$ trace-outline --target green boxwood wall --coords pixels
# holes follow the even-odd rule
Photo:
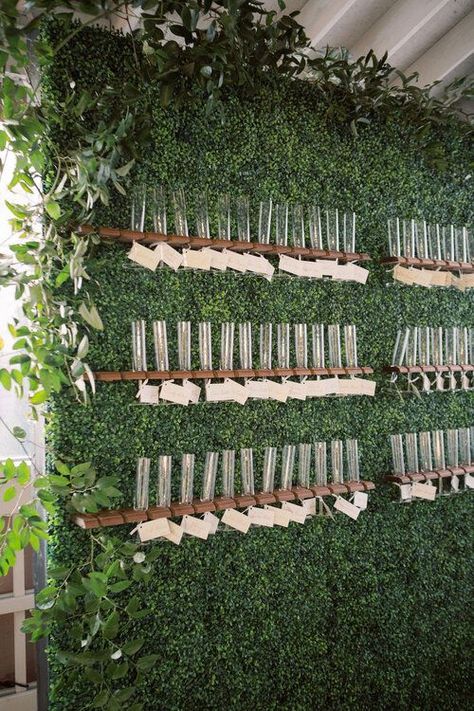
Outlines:
[[[139,688],[139,697],[149,709],[181,711],[188,708],[245,711],[332,709],[466,709],[473,706],[472,603],[472,495],[466,494],[402,506],[380,479],[390,466],[388,433],[474,424],[472,393],[401,396],[379,374],[377,398],[330,399],[288,403],[202,404],[191,407],[137,405],[134,384],[100,384],[91,406],[80,406],[72,395],[62,395],[53,405],[49,438],[55,455],[81,461],[92,459],[101,474],[120,474],[125,505],[131,503],[136,457],[147,454],[156,462],[157,454],[254,446],[261,456],[264,445],[350,437],[359,438],[362,474],[380,484],[357,523],[338,515],[337,521],[314,519],[303,527],[275,530],[252,530],[248,536],[222,532],[206,543],[188,539],[179,547],[160,543],[152,583],[137,591],[154,616],[125,626],[122,637],[143,635],[149,652],[159,652],[160,659]],[[141,88],[156,95],[152,137],[146,160],[129,179],[184,187],[189,196],[207,188],[211,205],[217,192],[248,193],[256,201],[269,196],[353,208],[358,216],[358,247],[377,257],[386,250],[386,217],[395,214],[463,224],[472,222],[472,181],[468,177],[469,146],[462,145],[455,131],[445,136],[451,166],[445,174],[433,174],[424,164],[412,128],[390,124],[372,124],[355,141],[345,130],[328,127],[312,86],[299,82],[267,82],[254,98],[227,97],[224,118],[206,115],[204,107],[166,112],[160,108],[158,87]],[[130,263],[121,247],[100,246],[89,263],[90,288],[104,320],[105,332],[94,336],[91,363],[95,369],[127,368],[130,363],[130,321],[139,318],[156,319],[222,322],[226,320],[357,323],[361,363],[379,368],[389,361],[397,328],[408,324],[474,325],[474,295],[399,286],[374,262],[367,285],[336,284],[277,277],[270,283],[252,276],[144,270]],[[129,72],[130,41],[88,28],[58,55],[47,79],[60,102],[71,79],[84,86],[100,87],[110,76]],[[54,560],[68,565],[88,550],[89,536],[63,519],[57,522],[50,554]],[[52,667],[52,710],[77,709],[77,694],[88,687],[54,690],[62,673],[53,656],[67,628],[49,642]],[[128,201],[118,197],[97,219],[104,224],[128,227]],[[112,531],[127,540],[128,529]]]

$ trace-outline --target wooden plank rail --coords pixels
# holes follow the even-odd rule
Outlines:
[[[96,227],[89,225],[80,225],[76,231],[80,234],[97,234],[105,240],[131,244],[136,241],[146,245],[151,245],[166,241],[171,247],[196,248],[209,247],[213,249],[241,252],[254,252],[260,254],[299,256],[315,259],[337,260],[341,262],[348,262],[371,261],[369,253],[334,251],[336,250],[322,250],[305,247],[300,247],[231,240],[226,240],[210,238],[201,238],[193,236],[167,235],[147,231],[143,232],[107,227]]]
[[[373,373],[373,369],[369,367],[349,367],[345,368],[291,368],[257,369],[215,370],[200,370],[186,371],[182,370],[172,371],[100,371],[94,372],[94,376],[97,381],[111,382],[115,381],[152,380],[175,380],[218,379],[232,378],[273,377],[331,376],[369,375]]]
[[[328,483],[327,486],[311,486],[307,488],[296,486],[289,490],[276,489],[272,492],[262,492],[251,495],[237,495],[231,498],[217,497],[210,501],[194,500],[192,504],[171,503],[169,507],[151,507],[146,510],[137,510],[129,508],[123,508],[115,510],[103,510],[96,513],[77,513],[72,515],[72,521],[81,528],[86,529],[114,526],[130,523],[137,523],[160,518],[169,518],[191,514],[200,514],[210,511],[222,511],[227,509],[246,508],[250,506],[297,500],[302,500],[315,497],[353,493],[357,491],[369,491],[375,489],[375,484],[370,481],[363,480],[345,482],[341,484]]]
[[[436,469],[432,471],[427,471],[409,472],[404,475],[389,474],[384,476],[384,481],[401,485],[404,484],[409,484],[417,482],[423,482],[431,480],[437,480],[454,476],[460,476],[474,472],[474,464],[469,464],[456,467],[448,467],[444,469]]]
[[[383,264],[390,265],[398,265],[407,267],[411,266],[434,270],[468,273],[474,272],[474,264],[459,261],[449,260],[443,260],[423,258],[413,257],[391,256],[389,257],[384,257],[379,261]]]

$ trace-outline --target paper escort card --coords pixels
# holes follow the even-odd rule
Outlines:
[[[362,510],[366,510],[367,509],[368,501],[368,494],[365,492],[357,491],[354,495],[352,503],[360,509]]]
[[[294,504],[290,502],[282,502],[282,510],[287,512],[291,520],[297,523],[304,524],[307,515],[305,509],[301,506]]]
[[[295,399],[302,400],[306,400],[306,383],[302,382],[291,381],[287,381],[286,384],[289,389],[289,393],[288,397]]]
[[[280,383],[270,380],[267,381],[269,397],[274,400],[281,402],[286,402],[290,394],[290,384],[286,381]]]
[[[459,491],[460,484],[460,480],[458,476],[453,476],[451,479],[451,487],[455,492]]]
[[[305,269],[305,263],[300,260],[290,257],[286,255],[280,255],[279,262],[279,269],[282,271],[293,274],[297,276],[306,276]]]
[[[222,518],[222,522],[226,525],[239,531],[243,533],[247,533],[250,527],[251,523],[248,517],[240,512],[233,509],[227,509],[224,514]]]
[[[409,285],[413,285],[416,281],[416,274],[414,274],[414,270],[398,265],[396,265],[393,271],[393,278],[396,280]]]
[[[127,255],[130,260],[140,265],[153,271],[155,271],[161,259],[161,255],[154,250],[148,248],[134,241],[132,247]]]
[[[250,507],[248,511],[247,515],[252,525],[270,527],[270,528],[274,526],[274,517],[273,510],[266,509],[264,508]]]
[[[206,401],[213,402],[234,401],[240,404],[245,404],[249,396],[246,387],[230,379],[226,379],[223,383],[208,383],[206,386]]]
[[[341,497],[337,497],[334,505],[334,509],[348,516],[353,520],[357,520],[360,513],[361,509],[356,506],[352,503]]]
[[[182,386],[187,396],[190,403],[194,404],[198,402],[200,396],[201,388],[188,380],[184,380]]]
[[[305,511],[307,515],[316,515],[316,499],[314,498],[310,498],[308,499],[304,499],[302,502],[302,506]]]
[[[176,271],[183,263],[183,258],[182,254],[173,248],[167,243],[163,242],[158,245],[155,250],[160,256],[160,261],[162,261]]]
[[[170,527],[168,519],[162,518],[141,523],[134,529],[130,533],[138,532],[139,537],[141,542],[152,540],[159,537],[166,536],[170,533]]]
[[[159,386],[155,386],[144,384],[139,388],[136,398],[137,397],[140,403],[145,404],[150,404],[154,405],[159,403]]]
[[[474,476],[471,476],[473,475],[467,473],[464,477],[464,483],[466,488],[473,489],[474,487]]]
[[[401,500],[404,501],[410,501],[412,498],[412,485],[410,484],[403,484],[401,485],[400,486],[400,492]]]
[[[268,381],[264,380],[248,380],[245,386],[249,398],[265,400],[269,398],[268,385]]]
[[[189,403],[189,396],[185,387],[174,383],[174,382],[170,380],[165,382],[161,387],[160,395],[161,399],[173,403],[187,406]]]
[[[436,494],[436,487],[429,485],[416,482],[412,484],[412,497],[420,498],[432,501],[435,500]]]
[[[211,256],[207,250],[193,250],[183,249],[183,266],[191,268],[209,271],[211,267]]]
[[[336,272],[334,278],[339,280],[352,281],[364,284],[366,283],[369,274],[368,270],[358,265],[351,263],[345,264],[339,264]]]
[[[216,515],[211,512],[206,512],[203,517],[203,520],[208,524],[209,528],[209,534],[212,535],[216,533],[219,523],[219,519]]]
[[[431,285],[435,286],[439,286],[448,287],[452,285],[452,273],[445,271],[431,271],[431,277],[430,281]]]
[[[264,276],[271,279],[275,270],[271,263],[267,259],[262,256],[255,256],[247,253],[242,255],[245,261],[244,262],[247,271],[250,271]]]
[[[223,250],[223,254],[226,256],[227,262],[228,267],[242,273],[246,271],[246,261],[244,256],[236,252],[229,251],[227,250]]]
[[[289,527],[290,518],[290,514],[286,511],[282,509],[275,506],[265,505],[264,508],[273,512],[274,525],[285,527]]]
[[[203,251],[204,251],[209,255],[211,268],[213,268],[222,271],[226,271],[228,264],[228,258],[226,253],[211,249],[206,247]]]
[[[181,526],[172,521],[168,521],[170,530],[169,533],[163,534],[163,538],[167,539],[176,545],[180,545],[184,532]]]
[[[209,523],[201,519],[189,515],[185,515],[182,520],[181,525],[183,532],[194,537],[199,538],[206,541],[210,532],[210,527]]]

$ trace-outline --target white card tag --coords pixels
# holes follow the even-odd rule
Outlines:
[[[338,385],[338,394],[344,396],[348,396],[352,395],[359,394],[360,387],[356,381],[355,383],[353,378],[340,378]]]
[[[219,518],[214,514],[211,512],[206,512],[204,515],[203,520],[208,524],[209,528],[209,534],[215,534],[217,530],[219,522]]]
[[[212,268],[222,271],[226,271],[228,264],[228,258],[226,253],[211,249],[206,247],[204,250],[210,257],[210,264]]]
[[[223,250],[223,255],[224,253],[227,259],[227,266],[230,268],[240,272],[246,272],[246,264],[245,257],[241,254],[231,251]]]
[[[282,503],[282,510],[287,512],[290,516],[290,520],[300,524],[304,524],[307,515],[305,509],[301,506],[286,501]]]
[[[183,263],[183,258],[182,254],[173,248],[167,243],[163,242],[158,245],[155,251],[160,254],[160,260],[162,261],[176,271]]]
[[[245,386],[249,398],[259,399],[264,400],[269,399],[268,384],[269,381],[265,380],[248,380]]]
[[[412,484],[412,497],[420,498],[432,501],[436,498],[436,488],[432,486],[416,482]]]
[[[401,485],[400,486],[400,490],[401,500],[404,501],[410,501],[412,498],[412,485],[410,484],[403,484]]]
[[[318,380],[307,380],[305,383],[306,393],[307,397],[322,397],[331,394],[335,392],[334,388],[334,384],[335,378],[323,378]]]
[[[262,256],[256,256],[249,254],[244,254],[243,256],[245,260],[246,270],[265,276],[270,279],[271,279],[275,270],[271,263],[266,259]]]
[[[170,532],[162,536],[176,545],[180,545],[183,535],[183,528],[179,525],[172,521],[168,521],[169,525]]]
[[[452,285],[452,273],[445,271],[431,271],[431,277],[430,281],[431,285],[435,286],[439,286],[448,287]],[[459,281],[464,281],[464,277]]]
[[[140,265],[153,271],[155,271],[161,259],[160,253],[158,253],[154,250],[148,248],[134,241],[132,247],[127,255],[130,260]]]
[[[240,512],[233,509],[227,509],[224,514],[222,518],[222,522],[226,525],[239,531],[243,533],[247,533],[250,527],[250,521],[248,517]]]
[[[169,521],[165,518],[161,518],[141,523],[130,533],[138,532],[139,537],[141,542],[152,540],[159,537],[166,536],[170,531]]]
[[[200,396],[201,388],[192,382],[188,380],[184,380],[182,386],[187,395],[190,403],[194,404],[198,402]]]
[[[353,504],[362,510],[366,510],[367,509],[368,501],[368,494],[365,492],[358,491],[354,493],[353,502]]]
[[[290,514],[286,511],[280,508],[273,506],[265,505],[264,509],[270,509],[273,513],[274,521],[274,525],[285,527],[289,527],[290,518]]]
[[[471,474],[467,473],[464,478],[464,483],[466,488],[473,489],[474,487],[474,478]]]
[[[288,273],[293,274],[297,276],[305,276],[305,263],[300,260],[290,257],[286,255],[280,255],[279,262],[279,269]]]
[[[303,509],[304,509],[307,515],[316,515],[316,499],[314,498],[310,498],[308,499],[304,499],[302,502]]]
[[[189,515],[184,515],[181,524],[184,533],[199,538],[206,541],[210,532],[210,527],[208,523],[202,519],[197,518]]]
[[[353,394],[357,394],[371,396],[375,396],[376,385],[375,381],[362,378],[350,378],[355,385],[357,391]]]
[[[398,281],[405,284],[411,285],[415,283],[415,277],[413,269],[409,269],[400,265],[396,265],[393,271],[393,278]]]
[[[267,381],[269,397],[274,400],[281,402],[286,402],[289,396],[290,390],[290,384],[286,381],[280,383],[270,380]]]
[[[155,386],[143,384],[139,389],[136,397],[139,399],[140,403],[145,404],[150,404],[154,405],[159,403],[159,386]]]
[[[272,510],[259,508],[253,506],[249,508],[247,515],[252,525],[270,527],[270,528],[274,526],[274,515]]]
[[[304,400],[306,399],[306,383],[299,382],[293,381],[287,381],[286,384],[289,388],[289,392],[288,397],[293,399]]]
[[[336,280],[352,281],[364,284],[366,283],[369,274],[368,270],[358,265],[350,263],[337,265],[339,266],[334,276]]]
[[[348,516],[354,520],[357,520],[361,510],[356,506],[342,497],[337,497],[333,508]]]
[[[459,491],[460,483],[459,477],[457,476],[453,476],[451,479],[451,486],[454,491]]]
[[[325,274],[324,268],[325,266],[325,260],[315,260],[313,261],[300,261],[300,264],[302,264],[302,276],[309,278],[322,278]]]
[[[192,250],[185,249],[183,252],[183,266],[191,268],[209,271],[211,267],[211,256],[207,250]]]
[[[168,381],[165,381],[161,388],[160,395],[162,400],[164,400],[178,404],[187,406],[189,403],[189,397],[186,390],[183,386],[175,384],[172,380]]]
[[[206,386],[206,400],[210,402],[235,401],[242,405],[245,404],[248,398],[248,392],[245,386],[243,386],[231,379],[227,379],[222,383],[208,383]]]

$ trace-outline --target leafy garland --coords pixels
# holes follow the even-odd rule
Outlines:
[[[76,235],[73,224],[91,220],[100,203],[107,205],[116,191],[125,195],[126,176],[145,151],[150,129],[146,99],[136,85],[158,82],[163,107],[206,101],[209,112],[219,112],[225,122],[225,96],[229,86],[251,93],[263,79],[303,77],[313,83],[329,122],[350,130],[356,138],[359,127],[374,120],[406,121],[416,126],[428,165],[441,171],[446,165],[439,133],[460,120],[453,101],[472,95],[472,89],[457,81],[443,101],[431,97],[429,90],[421,88],[372,53],[351,62],[346,55],[327,51],[323,56],[315,55],[295,13],[278,15],[252,0],[189,0],[185,2],[138,0],[131,2],[81,1],[82,24],[73,19],[77,3],[33,0],[29,4],[31,19],[20,15],[15,0],[5,0],[0,10],[0,48],[2,119],[0,146],[16,160],[10,190],[20,189],[29,198],[7,201],[16,242],[10,247],[16,261],[4,256],[0,261],[0,286],[14,286],[17,299],[21,299],[24,320],[8,325],[15,342],[9,368],[0,369],[0,384],[22,396],[27,389],[34,417],[38,417],[45,402],[64,387],[75,387],[78,397],[88,398],[87,382],[94,391],[94,381],[87,361],[89,329],[103,329],[101,317],[83,285],[88,281],[87,258],[94,239]],[[71,682],[83,670],[96,691],[92,705],[116,710],[133,696],[133,687],[120,688],[120,680],[134,669],[138,675],[154,664],[155,655],[137,656],[141,644],[134,640],[120,647],[114,642],[122,619],[146,616],[136,600],[122,610],[116,595],[138,581],[146,581],[154,551],[143,552],[137,545],[90,534],[91,556],[71,570],[55,569],[48,571],[51,582],[37,597],[37,608],[24,626],[34,641],[48,634],[55,623],[72,622],[75,653],[65,653],[60,661],[67,665]],[[36,477],[37,501],[26,494],[33,477],[29,466],[8,460],[0,464],[0,484],[4,484],[4,501],[19,497],[14,516],[4,521],[0,536],[0,574],[6,574],[15,561],[16,553],[29,545],[38,551],[40,540],[48,537],[41,507],[52,517],[62,509],[92,512],[112,505],[113,498],[120,495],[113,477],[98,478],[90,463],[74,465],[56,461],[56,472]],[[31,54],[41,70],[67,49],[68,41],[88,23],[118,18],[130,26],[131,55],[137,84],[110,84],[99,90],[78,91],[71,77],[70,92],[57,116],[55,100],[32,72]],[[62,22],[62,38],[54,48],[41,34],[42,20]],[[58,137],[67,129],[69,151],[60,152]],[[26,435],[19,427],[10,432],[24,445]],[[141,28],[132,30],[133,16],[141,14]],[[460,124],[467,137],[473,131],[468,121]],[[398,74],[399,84],[390,84]],[[129,708],[138,711],[140,703]]]

